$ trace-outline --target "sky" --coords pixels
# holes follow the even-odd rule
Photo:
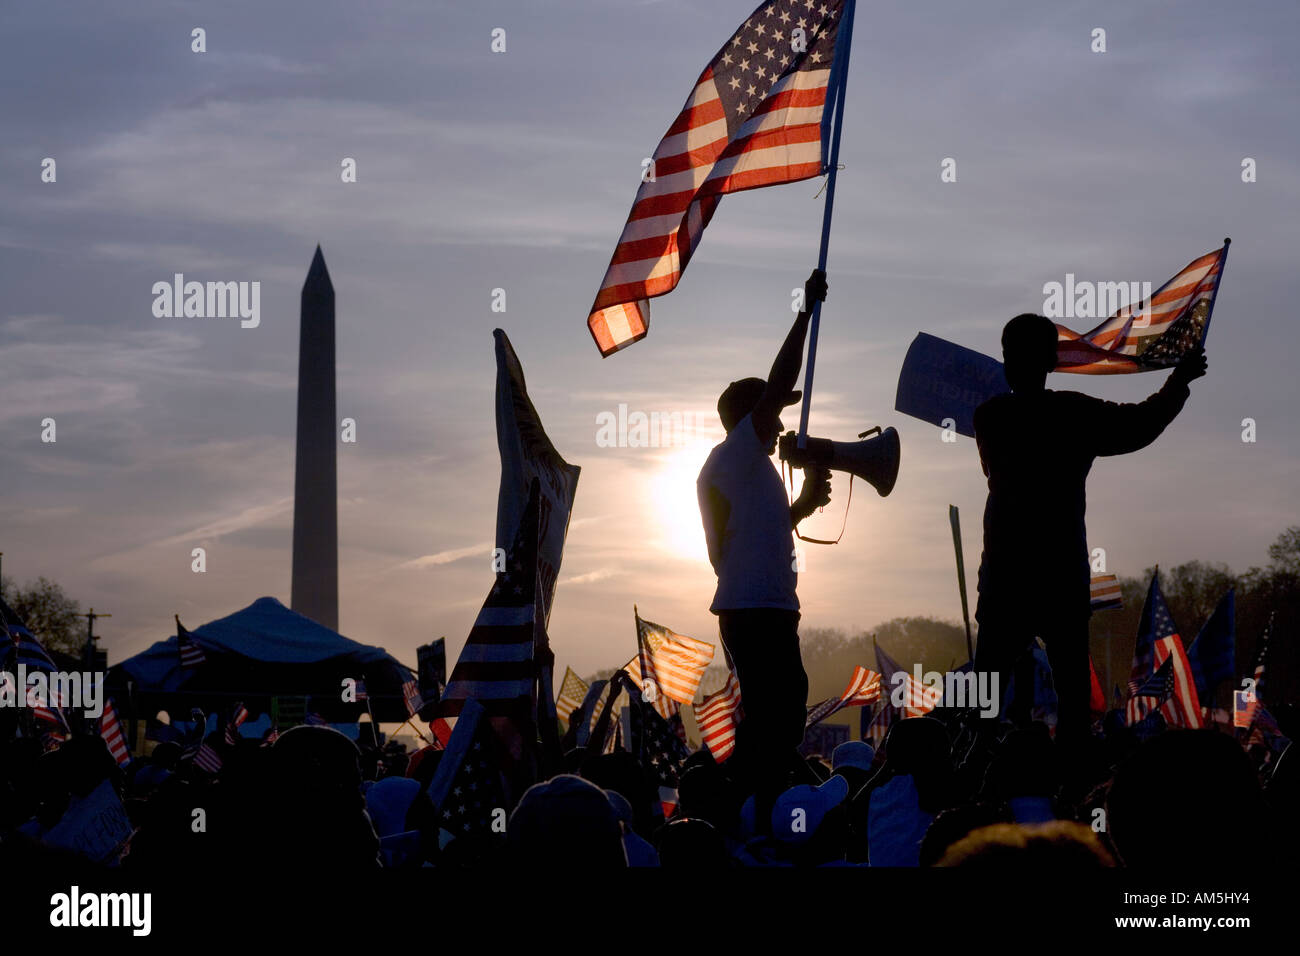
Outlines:
[[[790,296],[815,264],[822,209],[818,179],[725,197],[677,290],[653,301],[650,336],[602,361],[584,322],[649,157],[703,67],[755,5],[747,0],[573,0],[202,5],[144,0],[133,3],[7,4],[0,8],[0,402],[0,549],[7,578],[52,577],[83,605],[114,615],[96,624],[113,663],[171,635],[174,612],[192,629],[269,594],[289,603],[299,292],[316,245],[321,244],[336,289],[338,415],[356,419],[357,442],[339,445],[340,632],[415,664],[415,646],[444,635],[453,661],[489,588],[499,466],[495,439],[493,327],[507,330],[551,440],[582,471],[549,631],[559,664],[584,673],[621,664],[636,650],[632,610],[685,634],[717,641],[694,475],[721,431],[713,405],[729,380],[766,373],[791,321]],[[1179,418],[1150,449],[1096,464],[1089,486],[1089,539],[1120,575],[1194,559],[1262,566],[1275,535],[1297,519],[1300,449],[1294,303],[1300,233],[1300,69],[1294,56],[1300,6],[1267,2],[877,2],[861,4],[853,44],[810,432],[843,441],[876,424],[898,427],[903,449],[897,489],[885,500],[858,482],[841,544],[810,548],[799,584],[804,626],[860,630],[903,614],[960,618],[946,506],[960,506],[970,587],[978,564],[984,484],[974,444],[892,410],[906,346],[922,330],[993,355],[1007,317],[1043,308],[1045,282],[1163,280],[1233,237],[1209,338],[1209,368]],[[155,318],[151,287],[179,273],[199,281],[260,281],[260,326],[225,318]],[[679,448],[602,447],[596,419],[619,408],[682,415],[695,425]],[[1157,389],[1167,373],[1115,377],[1053,376],[1049,385],[1131,402]],[[814,537],[838,532],[847,488],[839,475],[830,506],[803,526]],[[357,182],[340,181],[343,158],[356,159]],[[192,548],[206,548],[207,571],[191,571]],[[206,53],[191,52],[193,28],[206,30]],[[940,182],[943,159],[956,160],[957,181]],[[44,158],[56,160],[56,182],[41,182]],[[1242,419],[1255,420],[1257,441],[1242,442]],[[1094,28],[1106,30],[1106,52],[1092,53]],[[56,420],[56,442],[41,441],[44,418]],[[1242,159],[1255,160],[1256,182],[1242,182]]]

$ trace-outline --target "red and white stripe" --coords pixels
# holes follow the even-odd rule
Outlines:
[[[814,725],[844,707],[860,706],[876,702],[881,697],[881,674],[859,665],[855,668],[847,687],[839,697],[828,699],[810,710],[806,719],[806,728]]]
[[[723,687],[694,708],[694,715],[700,730],[703,744],[710,752],[717,762],[723,762],[731,755],[735,745],[735,732],[742,715],[741,700],[739,683],[733,670],[729,675]]]
[[[1173,657],[1172,667],[1174,674],[1174,692],[1172,697],[1162,705],[1161,712],[1170,726],[1199,729],[1205,726],[1204,718],[1189,661],[1179,635],[1175,634],[1156,641],[1154,649],[1156,669],[1168,658]]]
[[[1144,339],[1165,334],[1173,323],[1202,303],[1213,302],[1226,253],[1226,246],[1194,260],[1150,297],[1149,301],[1125,306],[1091,331],[1081,335],[1058,324],[1058,363],[1056,371],[1084,374],[1115,374],[1137,372],[1146,369],[1134,359]]]
[[[1122,589],[1116,574],[1092,574],[1090,584],[1090,591],[1091,607],[1093,611],[1108,609],[1122,609]]]
[[[100,717],[98,724],[98,732],[107,744],[110,751],[118,765],[124,765],[130,762],[131,758],[121,724],[112,701],[105,701],[104,710]]]

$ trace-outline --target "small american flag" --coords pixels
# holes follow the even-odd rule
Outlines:
[[[228,745],[235,746],[240,738],[239,729],[249,716],[249,712],[242,702],[237,703],[232,717],[225,730],[225,740]]]
[[[272,725],[265,734],[260,744],[261,747],[268,747],[273,746],[279,736],[278,726]]]
[[[1236,728],[1250,728],[1255,720],[1259,710],[1258,697],[1248,691],[1234,691],[1233,723]]]
[[[1159,586],[1159,573],[1157,568],[1149,587],[1142,611],[1128,686],[1130,696],[1136,693],[1137,688],[1153,673],[1157,664],[1155,660],[1155,644],[1158,639],[1177,633]]]
[[[308,712],[305,716],[305,724],[311,726],[327,726],[330,722],[317,712]]]
[[[357,702],[367,700],[368,695],[364,679],[357,679],[355,683],[355,698]]]
[[[113,702],[110,698],[105,703],[104,709],[98,721],[98,732],[107,744],[111,753],[118,765],[123,766],[130,763],[131,758],[120,721]]]
[[[588,318],[588,329],[604,357],[645,337],[649,324],[649,298],[665,294],[676,287],[723,194],[820,176],[828,157],[830,112],[825,111],[845,0],[768,0],[755,9],[701,73],[682,109],[655,150]]]
[[[1120,374],[1167,368],[1176,365],[1187,352],[1200,347],[1218,289],[1228,247],[1226,241],[1223,247],[1194,260],[1152,295],[1149,300],[1125,306],[1090,332],[1080,335],[1058,324],[1058,364],[1055,371],[1088,374]]]
[[[219,772],[223,764],[221,757],[210,745],[204,742],[200,747],[194,758],[194,764],[205,771],[214,775]]]
[[[881,675],[859,665],[855,669],[845,689],[839,697],[830,698],[808,709],[805,728],[810,727],[843,708],[871,704],[880,699],[881,693]]]
[[[409,716],[413,717],[417,715],[423,706],[423,700],[418,687],[416,680],[412,679],[402,683],[402,688],[403,696]]]
[[[702,703],[694,707],[694,715],[702,736],[702,743],[719,763],[726,761],[735,748],[735,731],[743,715],[739,682],[733,670],[721,689],[705,698]]]
[[[1126,703],[1125,712],[1126,722],[1131,728],[1154,712],[1161,709],[1173,695],[1175,679],[1173,668],[1172,657],[1166,657],[1163,663],[1155,670],[1153,674],[1139,685]]]
[[[556,707],[557,713],[561,719],[567,723],[574,711],[581,708],[590,686],[567,666],[565,676],[557,696]]]
[[[175,618],[177,630],[180,662],[182,668],[192,668],[206,661],[206,656],[202,649],[194,640],[191,634],[181,623],[177,614]]]
[[[678,634],[660,625],[641,619],[634,609],[640,653],[623,668],[642,690],[643,696],[665,720],[676,714],[679,704],[692,702],[698,690],[700,681],[715,653],[714,645]]]
[[[1122,592],[1117,574],[1092,574],[1090,583],[1091,607],[1092,611],[1111,609],[1123,609]]]
[[[927,687],[923,682],[917,681],[913,674],[903,670],[877,643],[876,647],[877,663],[884,682],[889,688],[888,697],[891,708],[893,704],[893,689],[899,685],[895,675],[902,674],[904,687],[902,711],[905,717],[914,717],[923,716],[938,706],[942,695],[941,689]]]

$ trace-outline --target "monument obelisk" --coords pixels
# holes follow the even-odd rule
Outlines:
[[[335,308],[333,287],[318,244],[301,295],[291,609],[335,631],[338,623],[337,497],[337,454],[335,374]]]

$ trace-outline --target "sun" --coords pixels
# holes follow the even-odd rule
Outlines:
[[[649,477],[652,506],[651,517],[656,532],[653,536],[658,548],[681,560],[700,562],[708,566],[708,555],[696,490],[696,479],[713,446],[713,442],[697,436],[682,445],[663,451],[658,466]]]

